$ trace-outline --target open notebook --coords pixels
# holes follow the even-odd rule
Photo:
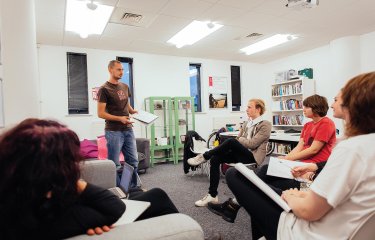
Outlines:
[[[285,201],[273,190],[256,175],[253,171],[253,170],[248,169],[245,165],[241,163],[237,163],[236,165],[235,163],[235,168],[248,179],[261,190],[275,202],[282,208],[285,210],[283,211],[289,212],[291,209]]]

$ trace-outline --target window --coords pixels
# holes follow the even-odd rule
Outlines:
[[[75,53],[67,52],[67,63],[68,85],[68,114],[89,114],[88,103],[88,88],[87,65],[87,58],[86,54],[80,53]]]
[[[231,66],[231,78],[232,106],[232,111],[240,111],[241,103],[241,90],[240,71],[240,66]]]
[[[192,64],[192,62],[189,66],[190,86],[190,96],[194,97],[194,104],[195,110],[196,112],[200,112],[202,111],[201,104],[201,85],[200,72],[201,64]]]
[[[120,81],[128,85],[131,93],[131,96],[129,97],[130,101],[130,105],[134,108],[134,94],[133,75],[133,67],[132,69],[133,63],[133,58],[121,57],[117,57],[117,60],[121,62],[124,70],[124,72],[123,76]]]

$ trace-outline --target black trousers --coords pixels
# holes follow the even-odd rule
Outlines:
[[[203,154],[205,159],[210,159],[210,180],[209,193],[212,197],[216,197],[218,193],[217,190],[219,184],[220,178],[220,165],[223,163],[237,163],[239,162],[247,164],[248,163],[256,163],[255,159],[252,153],[237,140],[233,138],[229,138],[221,144],[213,149]]]
[[[300,189],[300,182],[293,179],[289,179],[272,176],[267,175],[268,165],[268,164],[259,168],[256,173],[259,178],[260,178],[266,183],[271,186],[280,196],[282,191],[287,190],[291,188],[295,188]]]
[[[253,184],[239,172],[234,168],[230,168],[226,173],[226,178],[228,186],[235,196],[239,204],[245,208],[251,218],[252,236],[254,237],[251,239],[258,239],[263,236],[268,240],[276,239],[277,235],[277,230],[279,218],[281,213],[284,210],[266,195],[266,194]]]
[[[169,214],[176,213],[178,213],[178,211],[174,204],[165,191],[159,188],[154,188],[150,190],[145,192],[134,192],[130,194],[129,198],[130,200],[147,201],[151,203],[150,207],[142,214],[136,219],[138,220],[136,221]]]

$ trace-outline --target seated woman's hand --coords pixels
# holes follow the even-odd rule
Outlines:
[[[307,177],[309,176],[311,172],[315,172],[318,168],[316,164],[312,163],[311,163],[301,166],[294,167],[291,172],[292,174],[295,178],[302,177],[302,178]]]
[[[104,232],[108,232],[113,228],[115,227],[113,225],[109,226],[109,227],[105,225],[105,226],[93,228],[88,229],[86,233],[91,236],[92,235],[96,235],[94,234],[98,235],[102,234]]]
[[[78,193],[82,193],[85,189],[87,185],[87,182],[83,181],[85,180],[79,179],[77,182],[77,189]]]
[[[306,192],[304,191],[300,191],[296,188],[292,188],[294,189],[291,189],[283,191],[281,196],[283,200],[284,199],[287,203],[288,202],[290,198],[294,198],[299,197],[297,198],[302,198],[306,196]]]

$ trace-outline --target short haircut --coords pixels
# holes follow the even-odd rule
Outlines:
[[[342,102],[343,109],[348,111],[349,115],[349,119],[346,123],[345,128],[345,134],[350,137],[351,136],[374,133],[375,131],[375,113],[374,109],[375,97],[375,72],[371,72],[362,74],[355,77],[348,81],[344,88],[342,90]]]
[[[108,65],[108,69],[111,68],[113,68],[116,63],[121,64],[121,62],[117,60],[111,60]]]
[[[260,109],[260,115],[263,115],[265,113],[266,109],[264,101],[261,99],[250,99],[249,102],[254,102],[256,108],[259,109]]]
[[[311,108],[313,113],[318,115],[321,117],[327,116],[326,115],[329,108],[327,100],[325,97],[316,94],[311,96],[310,96],[303,100],[303,106]]]

